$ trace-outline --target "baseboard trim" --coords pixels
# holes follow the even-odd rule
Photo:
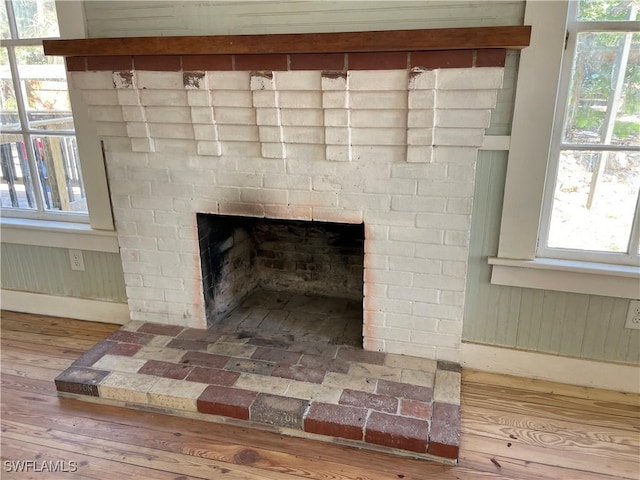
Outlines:
[[[640,393],[640,366],[609,363],[530,352],[506,348],[462,342],[462,365],[468,368],[484,371],[550,381],[573,385],[613,390],[621,392]]]
[[[73,297],[66,297],[12,290],[0,289],[0,305],[2,309],[20,312],[100,322],[117,324],[121,325],[129,321],[129,309],[126,303],[109,302],[97,300],[84,299]]]

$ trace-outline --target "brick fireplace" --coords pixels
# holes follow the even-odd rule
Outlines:
[[[50,42],[48,53],[66,53],[70,80],[83,96],[102,139],[132,323],[112,342],[148,345],[141,348],[108,345],[59,380],[59,391],[97,396],[101,384],[107,399],[124,400],[112,388],[139,381],[149,403],[169,408],[221,414],[292,428],[335,436],[345,429],[326,427],[327,418],[355,413],[335,410],[335,403],[363,407],[352,439],[450,458],[456,458],[460,370],[452,362],[459,362],[476,157],[502,82],[505,47],[474,37],[473,41],[487,48],[463,47],[472,29],[456,29],[460,47],[435,49],[443,32],[427,31],[401,32],[382,43],[365,34],[328,34],[298,38],[210,37],[215,49],[195,40],[187,52],[181,39],[174,50],[157,52],[154,47],[172,39],[132,39],[133,52],[116,39],[105,39],[115,56],[97,40],[77,41],[74,52],[65,41]],[[321,362],[324,367],[366,372],[367,381],[354,393],[346,390],[329,402],[326,390],[288,395],[298,402],[324,399],[327,403],[291,406],[300,415],[300,424],[264,418],[267,401],[258,410],[255,384],[245,377],[257,373],[246,369],[230,384],[255,393],[237,393],[232,403],[249,397],[247,407],[218,404],[230,392],[212,391],[185,372],[198,403],[158,400],[144,376],[162,370],[161,376],[175,378],[177,366],[160,366],[157,345],[168,348],[165,354],[185,364],[201,357],[177,355],[175,348],[196,348],[209,328],[223,321],[256,288],[280,292],[262,299],[285,298],[282,302],[293,305],[285,293],[345,298],[358,304],[358,335],[367,357],[339,347]],[[303,356],[290,360],[292,348],[278,332],[240,348],[218,345],[231,341],[216,330],[206,351],[226,355],[225,378],[246,361],[232,358],[247,356],[258,362],[278,358],[281,366],[267,371],[303,384],[319,372],[309,372]],[[112,380],[118,372],[111,348],[140,357],[129,380]],[[374,405],[391,392],[397,397],[387,412],[395,411],[400,420],[389,421]],[[335,38],[336,46],[317,48],[313,39]],[[407,421],[406,431],[389,436],[384,430]],[[258,352],[261,344],[289,351],[285,354]],[[430,435],[429,428],[444,431],[443,425],[453,425],[453,432]],[[433,46],[416,49],[416,43],[430,37]],[[445,412],[440,420],[430,415],[435,411]],[[343,366],[343,361],[355,361],[359,366]],[[328,383],[328,390],[347,385]],[[235,330],[235,342],[245,338]]]

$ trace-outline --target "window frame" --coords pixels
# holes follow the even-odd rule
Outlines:
[[[81,93],[74,89],[67,73],[67,82],[75,128],[75,132],[88,210],[88,223],[73,221],[61,221],[58,211],[54,218],[45,219],[29,218],[22,214],[25,210],[17,210],[18,215],[6,214],[10,209],[3,209],[0,224],[2,232],[1,241],[7,243],[57,247],[68,245],[81,249],[108,252],[118,252],[118,247],[112,214],[109,191],[103,152],[95,124],[89,117],[88,110]],[[55,4],[59,30],[61,39],[87,38],[87,33],[83,0],[56,0]]]
[[[575,0],[527,1],[524,23],[532,26],[531,44],[521,52],[515,99],[511,138],[506,177],[497,256],[487,259],[492,266],[491,284],[505,285],[627,298],[640,298],[640,266],[543,258],[537,256],[539,231],[559,91],[570,2]],[[640,26],[640,22],[634,22],[633,28]]]

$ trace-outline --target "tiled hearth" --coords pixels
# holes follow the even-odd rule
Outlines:
[[[370,351],[338,343],[338,337],[361,340],[358,335],[334,334],[349,331],[349,320],[359,316],[358,307],[344,300],[259,291],[233,311],[226,320],[205,330],[133,321],[95,346],[55,380],[60,395],[81,398],[94,397],[107,403],[217,421],[242,421],[285,433],[426,457],[455,461],[458,451],[460,373],[458,365],[450,362]],[[324,318],[328,324],[318,326]]]

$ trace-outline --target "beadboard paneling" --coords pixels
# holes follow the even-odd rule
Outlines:
[[[471,246],[463,334],[463,340],[533,351],[598,360],[637,364],[640,360],[640,331],[625,329],[624,325],[629,300],[607,297],[494,285],[490,284],[490,267],[487,262],[487,257],[496,255],[507,158],[507,152],[479,152],[476,181],[476,190],[472,218]]]
[[[59,248],[29,246],[3,243],[1,259],[2,273],[0,283],[2,288],[61,296],[66,296],[126,303],[127,299],[125,289],[121,261],[118,254],[89,251],[83,251],[85,271],[71,271],[68,250]]]

